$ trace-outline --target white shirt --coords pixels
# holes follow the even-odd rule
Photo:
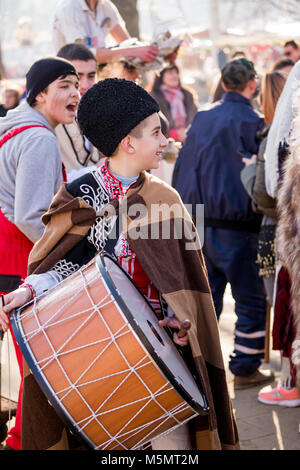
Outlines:
[[[105,48],[105,38],[114,27],[118,24],[125,28],[125,24],[116,7],[110,0],[99,0],[95,13],[89,8],[85,0],[62,0],[57,7],[54,15],[53,32],[53,40],[56,54],[61,47],[69,43],[73,43],[77,40],[85,40],[85,44],[89,47],[94,48]]]

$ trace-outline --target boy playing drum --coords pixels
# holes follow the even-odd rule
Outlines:
[[[102,250],[109,251],[127,272],[152,305],[163,326],[167,325],[180,331],[180,322],[189,319],[192,325],[187,336],[180,337],[174,332],[174,342],[181,346],[191,347],[194,364],[202,383],[210,408],[209,416],[199,416],[181,430],[180,436],[173,432],[158,440],[163,449],[238,449],[238,437],[228,392],[216,318],[197,232],[177,192],[147,171],[158,167],[162,152],[168,143],[161,131],[157,102],[141,87],[125,79],[107,79],[98,83],[85,93],[79,105],[78,121],[84,135],[108,158],[98,170],[85,175],[60,189],[43,219],[45,230],[42,237],[32,250],[29,261],[29,274],[23,287],[5,296],[5,306],[0,313],[1,323],[5,329],[8,321],[6,315],[13,309],[29,301],[33,295],[39,295],[77,270]],[[24,416],[22,434],[22,445],[24,449],[70,448],[71,444],[60,420],[39,392],[36,401],[31,398],[38,387],[32,375],[28,374],[24,381]],[[116,219],[122,221],[122,227],[113,244],[108,236],[114,231]],[[48,424],[48,435],[39,440],[40,429]],[[35,408],[38,416],[43,408],[43,415],[38,420],[35,416]],[[168,312],[162,310],[162,304],[167,304]]]

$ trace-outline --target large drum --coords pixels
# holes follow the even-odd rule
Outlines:
[[[166,331],[158,325],[158,320],[150,305],[125,272],[108,254],[101,254],[45,295],[35,300],[11,316],[12,324],[16,338],[31,371],[51,404],[68,427],[94,449],[136,449],[196,416],[208,412],[208,406],[204,395]]]

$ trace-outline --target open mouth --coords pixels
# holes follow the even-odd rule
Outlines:
[[[69,112],[73,114],[75,114],[75,113],[77,109],[77,103],[75,104],[70,104],[66,107]]]

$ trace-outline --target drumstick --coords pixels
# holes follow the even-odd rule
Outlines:
[[[187,333],[191,326],[191,322],[188,320],[184,320],[186,321],[181,322],[180,327],[180,329],[177,335],[179,338],[184,337]]]

